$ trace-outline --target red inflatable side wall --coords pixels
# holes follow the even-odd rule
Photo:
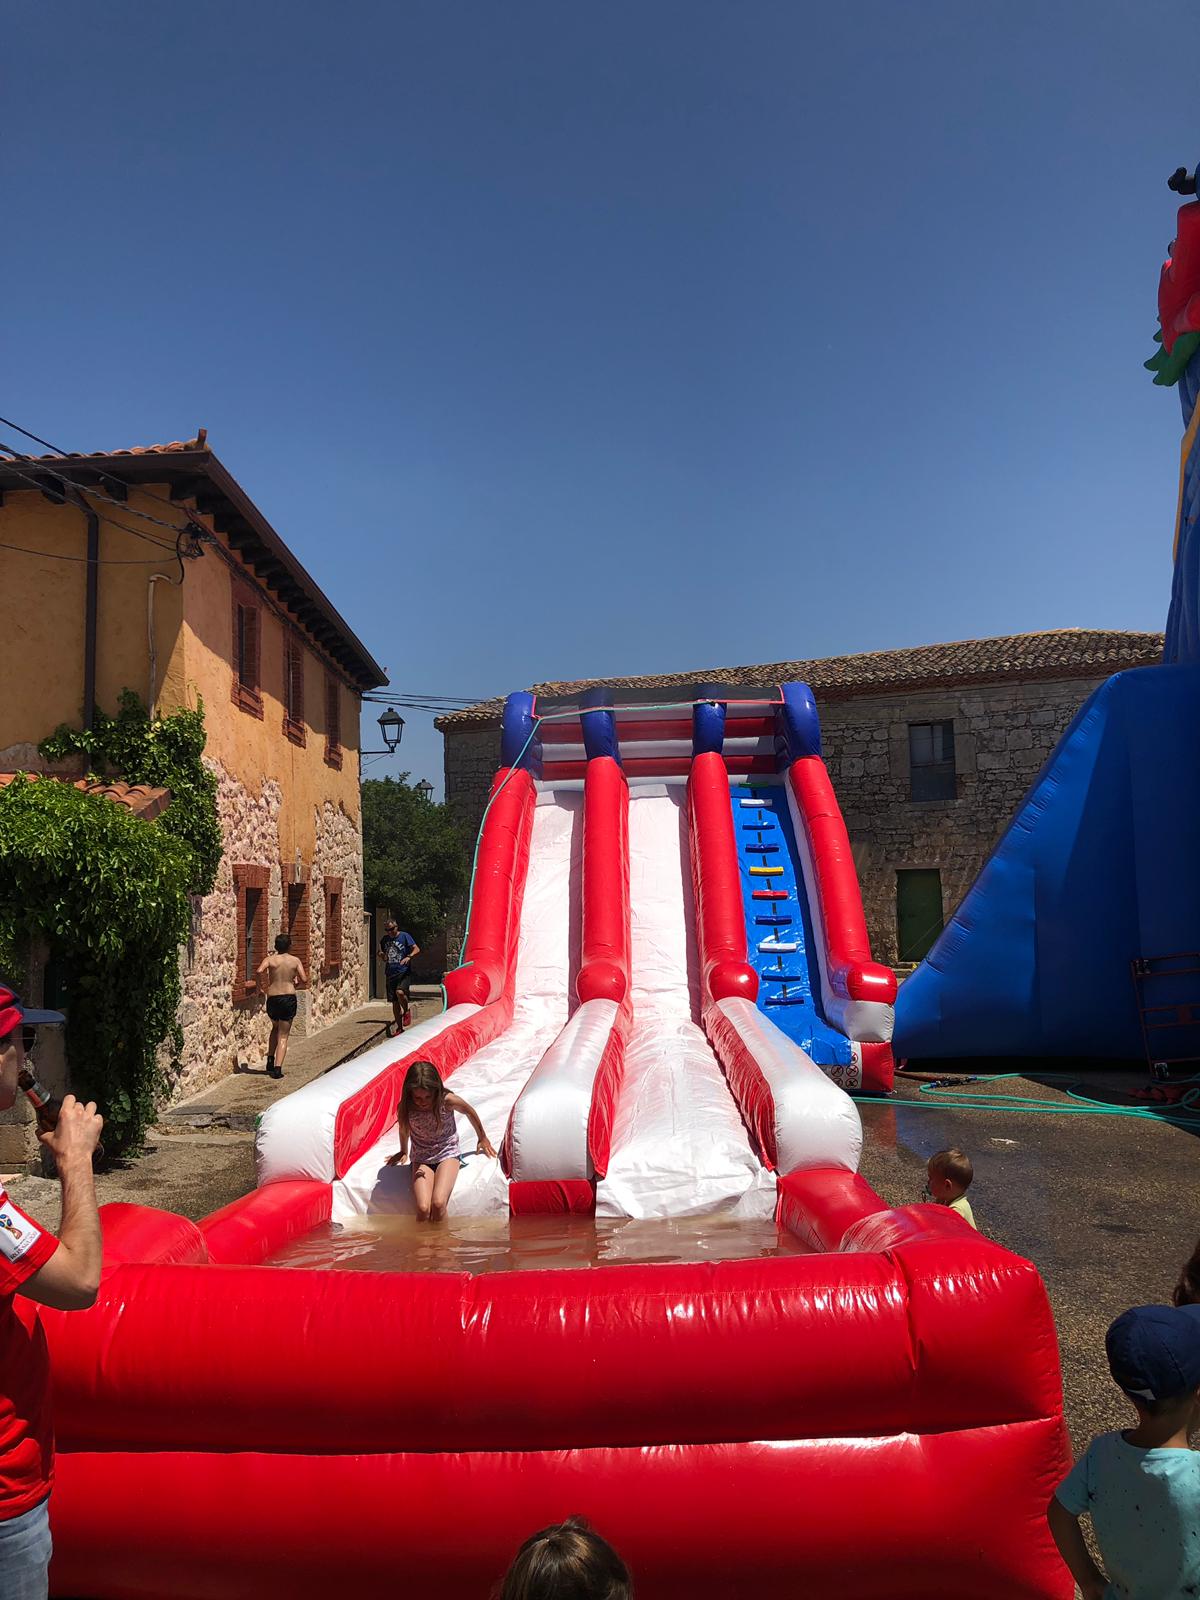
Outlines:
[[[615,1110],[624,1073],[625,1051],[632,1021],[630,990],[630,903],[629,898],[628,783],[616,760],[603,755],[589,761],[585,780],[581,966],[576,987],[581,1002],[600,998],[616,1002],[620,1008],[594,1080],[588,1127],[588,1153],[599,1178],[607,1171]]]
[[[825,764],[819,756],[808,756],[791,763],[788,776],[805,829],[814,870],[822,924],[825,931],[828,975],[836,992],[852,999],[894,1003],[898,986],[893,972],[872,960],[858,877],[846,828]]]
[[[932,1432],[1060,1415],[1061,1403],[1054,1331],[1041,1281],[1032,1265],[974,1234],[943,1238],[927,1235],[878,1253],[484,1276],[285,1271],[268,1267],[124,1266],[113,1272],[91,1312],[42,1314],[53,1358],[57,1434],[63,1449],[262,1450],[333,1455],[427,1449],[442,1438],[464,1451],[563,1449]]]
[[[733,997],[756,1001],[759,977],[747,961],[747,943],[728,775],[722,755],[709,751],[693,758],[687,788],[688,795],[696,936],[701,965],[701,1005],[706,1008],[710,1001]]]
[[[760,1067],[724,1014],[711,1002],[730,996],[756,1001],[759,977],[748,961],[743,903],[726,760],[714,751],[695,756],[688,782],[690,853],[695,910],[696,941],[701,968],[702,1023],[725,1074],[731,1092],[765,1166],[774,1171],[777,1160],[775,1101]]]
[[[484,1010],[450,1028],[416,1052],[407,1053],[341,1104],[337,1113],[334,1136],[334,1167],[339,1178],[377,1141],[393,1121],[404,1077],[414,1059],[430,1059],[445,1078],[509,1025],[512,1015],[514,982],[521,910],[528,867],[536,790],[529,772],[503,768],[494,779],[490,804],[483,826],[474,878],[470,925],[461,967],[445,974],[446,1004],[477,1003]]]
[[[841,1434],[824,1440],[654,1446],[531,1453],[437,1453],[455,1441],[453,1424],[428,1439],[426,1453],[317,1458],[287,1454],[81,1454],[62,1458],[55,1498],[54,1593],[106,1600],[326,1600],[337,1594],[372,1596],[401,1592],[404,1568],[435,1565],[442,1600],[479,1600],[492,1593],[526,1534],[580,1512],[615,1545],[631,1568],[639,1600],[756,1600],[765,1595],[900,1600],[967,1595],[977,1600],[1068,1600],[1074,1590],[1049,1541],[1043,1510],[1057,1482],[1061,1424],[1046,1418],[920,1437]]]
[[[211,1262],[229,1265],[257,1265],[291,1241],[330,1220],[332,1192],[329,1184],[312,1180],[282,1180],[249,1193],[203,1219],[199,1227]]]

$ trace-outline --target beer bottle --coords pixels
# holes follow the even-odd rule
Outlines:
[[[34,1108],[39,1132],[50,1132],[57,1124],[62,1107],[62,1100],[44,1087],[27,1065],[18,1072],[18,1083]],[[104,1146],[100,1142],[94,1152],[94,1159],[103,1158]]]
[[[56,1126],[62,1107],[61,1098],[53,1095],[43,1086],[28,1067],[23,1067],[18,1074],[18,1083],[34,1108],[39,1132],[49,1132]]]

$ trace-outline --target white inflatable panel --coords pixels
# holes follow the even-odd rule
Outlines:
[[[853,1041],[886,1043],[891,1040],[894,1022],[894,1007],[878,1001],[857,1001],[833,992],[828,973],[826,930],[806,828],[791,784],[785,773],[783,782],[796,840],[813,929],[825,1017]]]
[[[588,1155],[587,1134],[595,1077],[619,1009],[615,1001],[597,999],[582,1003],[539,1062],[513,1111],[513,1180],[521,1181],[564,1179],[590,1180],[595,1175]]]
[[[451,1089],[475,1107],[493,1144],[499,1149],[511,1108],[531,1072],[567,1020],[579,956],[583,796],[578,792],[540,794],[534,813],[530,860],[522,909],[513,1022],[507,1031],[458,1068],[449,1081]],[[395,1126],[333,1186],[333,1221],[343,1221],[363,1213],[407,1211],[412,1208],[410,1167],[387,1167],[386,1162],[399,1148]],[[451,1215],[508,1214],[507,1182],[497,1161],[473,1154],[477,1142],[469,1122],[459,1116],[458,1131],[465,1160],[448,1207]]]
[[[309,1178],[331,1183],[334,1177],[334,1132],[337,1113],[343,1101],[370,1082],[395,1061],[433,1040],[449,1027],[478,1013],[479,1006],[463,1003],[409,1029],[401,1036],[380,1042],[352,1060],[315,1079],[270,1105],[261,1117],[256,1137],[257,1185],[286,1179]]]
[[[698,976],[693,936],[692,891],[687,841],[686,796],[683,785],[650,785],[632,790],[629,819],[633,1028],[626,1054],[625,1079],[616,1114],[609,1171],[596,1190],[598,1217],[664,1217],[720,1211],[745,1216],[768,1217],[775,1206],[775,1181],[758,1160],[715,1055],[698,1024]]]
[[[837,1167],[857,1171],[864,1137],[860,1117],[853,1100],[834,1082],[752,1002],[738,997],[717,1001],[717,1008],[731,1023],[760,1068],[771,1091],[775,1106],[777,1162],[780,1175],[802,1168]]]

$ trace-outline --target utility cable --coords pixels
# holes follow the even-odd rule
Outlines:
[[[184,525],[159,518],[128,505],[126,501],[105,494],[93,486],[79,484],[72,479],[0,441],[0,448],[21,463],[48,477],[55,479],[75,492],[123,509],[126,513],[176,534],[193,526],[201,533],[208,533],[191,519]],[[152,536],[135,530],[106,513],[106,520],[154,543]],[[28,475],[17,472],[16,475],[35,488],[45,493],[45,484]],[[16,472],[11,462],[1,463]]]
[[[101,479],[121,489],[130,487],[125,480],[104,472],[94,466],[94,458],[77,452],[67,452],[25,429],[9,419],[0,416],[0,424],[10,427],[24,436],[54,452],[61,458],[69,462],[76,461],[86,464],[91,464]],[[144,486],[140,486],[140,491],[144,496],[161,504],[172,510],[178,509],[175,502]],[[35,461],[39,458],[25,456],[26,460]],[[37,462],[44,470],[48,470],[43,462]]]
[[[75,556],[31,549],[7,543],[0,542],[0,548],[14,552],[40,558],[88,564],[88,556]],[[148,557],[146,558],[128,558],[124,559],[100,558],[95,564],[101,566],[124,565],[160,565],[161,557]]]

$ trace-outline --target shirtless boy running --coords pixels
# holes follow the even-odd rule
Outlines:
[[[282,934],[275,938],[275,953],[266,957],[257,970],[258,979],[266,978],[266,1011],[272,1023],[266,1066],[267,1074],[274,1078],[282,1078],[290,1031],[297,1012],[297,984],[307,984],[307,976],[301,960],[290,954],[290,937]]]

